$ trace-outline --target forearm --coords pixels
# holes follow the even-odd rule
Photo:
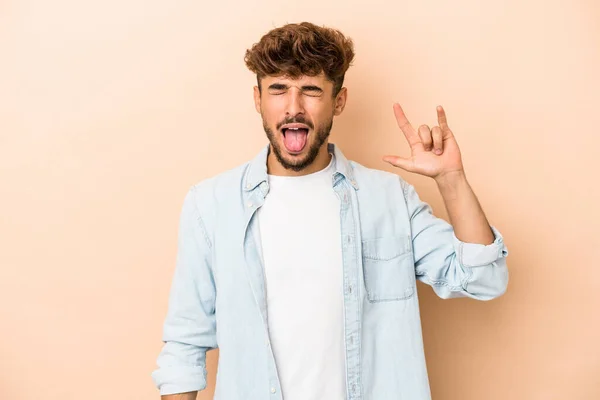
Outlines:
[[[435,179],[443,199],[455,235],[460,241],[487,245],[493,243],[494,239],[494,235],[481,206],[475,194],[469,184],[464,173],[465,172],[452,172]]]
[[[192,392],[182,393],[169,395],[165,395],[161,396],[161,400],[196,400],[197,395],[198,391],[194,391]]]

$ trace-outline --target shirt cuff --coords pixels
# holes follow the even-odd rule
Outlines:
[[[460,264],[466,267],[480,267],[489,265],[501,258],[508,256],[508,251],[504,243],[503,237],[499,231],[491,225],[490,227],[494,235],[494,243],[487,245],[462,242],[453,234],[453,241],[457,256]]]
[[[206,369],[202,366],[186,366],[180,367],[173,366],[171,367],[163,367],[154,371],[151,375],[155,385],[160,389],[160,395],[165,395],[198,391],[205,389],[206,385]]]

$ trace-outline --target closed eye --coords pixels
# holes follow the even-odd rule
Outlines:
[[[310,97],[317,97],[321,96],[324,92],[320,87],[312,85],[305,85],[301,87],[301,93]],[[270,95],[280,95],[284,94],[288,91],[289,87],[288,85],[277,83],[273,83],[268,88]]]
[[[324,93],[323,92],[323,91],[320,87],[311,85],[305,85],[307,86],[302,86],[302,90],[303,94],[314,97],[317,97]]]
[[[322,91],[314,90],[309,90],[307,91],[303,91],[303,95],[304,94],[311,97],[318,97],[322,95]]]
[[[275,83],[269,86],[269,94],[275,95],[279,95],[283,94],[287,91],[288,87],[287,85]]]

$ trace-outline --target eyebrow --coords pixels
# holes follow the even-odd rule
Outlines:
[[[289,85],[278,83],[273,83],[268,87],[269,89],[278,90],[282,90],[289,89]],[[323,92],[323,89],[315,85],[304,85],[300,88],[304,91],[314,91]]]

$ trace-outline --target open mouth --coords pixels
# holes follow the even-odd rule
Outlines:
[[[288,125],[284,125],[281,129],[284,139],[284,144],[286,148],[289,152],[296,153],[300,152],[306,147],[308,134],[309,134],[309,129],[306,125],[300,124],[290,124]]]

